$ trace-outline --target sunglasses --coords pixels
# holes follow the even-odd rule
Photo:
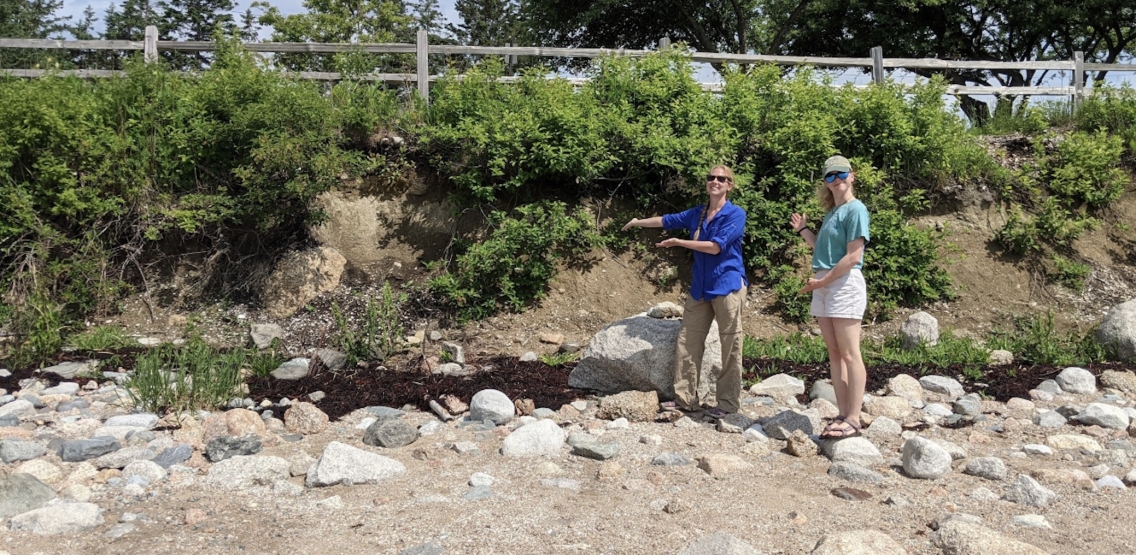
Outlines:
[[[833,172],[835,173],[830,173],[824,176],[825,183],[832,183],[838,178],[842,180],[847,179],[850,172]]]
[[[718,181],[716,182],[726,183],[731,179],[727,176],[709,175],[705,178],[707,182],[711,182]]]

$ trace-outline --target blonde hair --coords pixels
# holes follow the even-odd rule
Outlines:
[[[722,164],[714,166],[710,169],[708,175],[712,174],[714,170],[722,170],[728,179],[730,184],[735,184],[735,176],[730,167]],[[692,240],[698,241],[702,225],[705,220],[708,213],[709,201],[704,206],[699,222],[692,237]]]

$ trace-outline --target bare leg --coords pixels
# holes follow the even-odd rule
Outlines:
[[[819,317],[818,323],[829,354],[830,366],[830,374],[832,385],[835,391],[838,407],[838,414],[842,416],[849,416],[847,411],[851,408],[848,403],[848,384],[846,372],[833,324],[833,318]]]
[[[841,400],[841,413],[850,421],[858,424],[866,385],[866,369],[862,359],[860,348],[861,323],[859,319],[840,318],[831,318],[830,322],[837,346],[842,370],[845,396],[841,398],[838,389],[838,400]],[[830,355],[832,350],[830,346]]]

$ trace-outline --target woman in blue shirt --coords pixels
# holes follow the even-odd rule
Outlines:
[[[811,314],[817,318],[830,357],[830,372],[838,403],[839,414],[821,433],[821,438],[834,439],[860,435],[860,414],[866,382],[866,371],[860,352],[860,325],[867,303],[866,285],[861,270],[865,246],[869,239],[869,214],[863,203],[854,197],[855,175],[848,160],[842,156],[832,156],[824,162],[823,182],[818,190],[822,207],[826,212],[820,228],[816,233],[809,229],[804,214],[791,214],[790,224],[813,249],[812,267],[815,275],[800,292],[812,292]]]
[[[662,248],[681,247],[693,250],[694,262],[690,294],[685,304],[682,323],[676,346],[675,400],[664,402],[662,408],[696,411],[701,408],[698,392],[705,341],[713,320],[718,322],[722,353],[722,371],[716,382],[717,406],[706,410],[705,414],[717,418],[739,410],[742,367],[742,337],[741,313],[748,285],[741,254],[741,245],[746,223],[746,212],[726,199],[734,186],[734,176],[730,168],[720,165],[711,169],[706,182],[708,202],[679,213],[643,219],[633,219],[622,228],[642,227],[691,230],[691,239],[668,238],[655,245]]]

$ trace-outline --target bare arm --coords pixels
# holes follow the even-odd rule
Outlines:
[[[861,237],[852,241],[847,244],[847,254],[827,273],[823,279],[809,279],[805,287],[801,289],[801,293],[827,286],[840,277],[848,273],[860,260],[865,248],[865,239]]]
[[[624,231],[632,227],[661,228],[663,227],[663,219],[660,215],[655,217],[653,217],[642,219],[634,218],[627,223],[622,229]]]

